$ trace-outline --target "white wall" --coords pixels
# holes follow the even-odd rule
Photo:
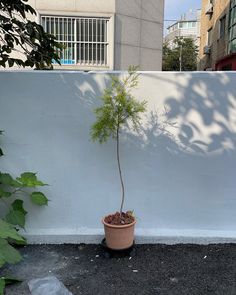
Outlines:
[[[166,242],[187,241],[220,241],[224,238],[236,238],[236,189],[235,185],[236,167],[236,73],[171,73],[143,72],[140,77],[140,84],[136,94],[138,99],[146,99],[148,103],[148,111],[143,120],[141,134],[133,134],[127,131],[123,133],[121,148],[121,158],[124,171],[127,198],[125,205],[125,209],[134,209],[138,218],[137,229],[137,241],[162,241]],[[5,151],[5,157],[1,157],[1,171],[10,171],[14,176],[23,171],[36,171],[40,179],[51,185],[42,189],[51,200],[47,208],[36,208],[27,202],[26,206],[29,210],[26,233],[31,242],[56,242],[99,241],[102,228],[100,221],[102,216],[119,209],[120,191],[115,155],[115,145],[112,141],[102,146],[91,142],[89,136],[90,127],[95,118],[92,111],[98,104],[102,90],[109,81],[109,73],[43,72],[6,72],[0,72],[0,126],[5,132],[1,139],[1,145]],[[169,113],[164,116],[164,106]],[[171,126],[165,123],[166,118]]]

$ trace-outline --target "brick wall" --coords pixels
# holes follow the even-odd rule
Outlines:
[[[209,5],[210,0],[202,0],[201,26],[200,48],[199,55],[200,60],[199,65],[199,70],[203,70],[211,68],[214,69],[217,60],[223,57],[227,54],[228,27],[229,15],[229,10],[230,0],[220,0],[214,1],[213,12],[211,16],[206,14],[207,9]],[[211,27],[213,29],[212,33],[212,37],[211,54],[209,55],[204,54],[204,47],[207,45],[208,31]],[[225,34],[224,38],[219,39],[219,33],[220,19],[226,14],[226,27]]]

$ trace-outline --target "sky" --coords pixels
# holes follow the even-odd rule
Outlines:
[[[187,13],[189,13],[190,10],[195,11],[200,8],[201,8],[201,0],[165,0],[165,14],[164,19],[167,20],[176,20],[180,19],[182,14]],[[174,22],[169,22],[165,21],[165,27],[166,27],[172,23]]]

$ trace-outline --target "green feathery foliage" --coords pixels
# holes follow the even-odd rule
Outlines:
[[[98,141],[102,143],[106,142],[110,137],[117,139],[117,136],[123,126],[130,122],[134,130],[138,129],[140,122],[140,114],[146,110],[146,101],[139,102],[135,98],[131,93],[131,90],[137,87],[138,83],[138,73],[136,72],[136,68],[133,67],[129,69],[129,75],[122,79],[114,75],[112,76],[111,81],[111,85],[104,90],[104,94],[101,98],[102,102],[102,106],[95,109],[96,121],[93,125],[91,129],[91,136],[93,141]]]

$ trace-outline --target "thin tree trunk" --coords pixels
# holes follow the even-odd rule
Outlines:
[[[119,147],[119,128],[117,128],[117,149],[116,147],[117,153],[117,158],[119,174],[121,184],[122,192],[121,204],[120,211],[120,216],[122,216],[123,209],[124,203],[125,192],[124,191],[124,184],[122,174],[120,162]]]

